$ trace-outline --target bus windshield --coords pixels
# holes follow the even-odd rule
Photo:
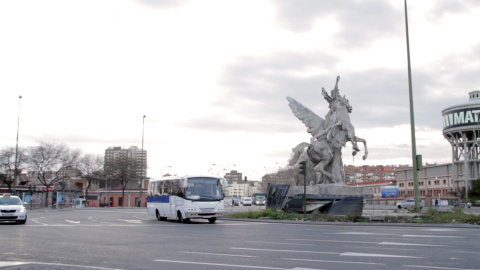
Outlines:
[[[186,197],[187,199],[196,200],[200,200],[204,201],[209,200],[222,200],[223,198],[222,186],[218,178],[200,177],[194,178],[188,178],[187,185],[185,189]]]

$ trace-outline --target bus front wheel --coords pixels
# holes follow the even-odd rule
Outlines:
[[[208,219],[209,223],[213,224],[213,222],[214,224],[217,218],[215,217],[211,218]]]
[[[185,223],[189,222],[189,219],[185,218],[184,219],[180,211],[177,212],[178,219],[180,223]]]

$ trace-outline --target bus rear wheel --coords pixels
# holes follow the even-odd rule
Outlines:
[[[215,217],[210,218],[208,219],[209,223],[213,224],[214,223],[215,223],[217,218]]]

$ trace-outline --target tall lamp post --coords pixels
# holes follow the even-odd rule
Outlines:
[[[20,112],[20,102],[22,98],[22,95],[20,95],[19,98],[18,110],[17,119],[17,126],[16,145],[15,155],[14,174],[13,192],[15,195],[16,191],[16,186],[18,174],[18,149],[19,131]]]
[[[222,176],[225,176],[226,172],[228,166],[237,166],[234,164],[229,164],[225,166],[223,166],[219,164],[212,164],[212,166],[220,166],[222,168],[224,175]]]
[[[162,166],[161,173],[161,177],[163,177],[164,176],[163,171],[164,168],[170,168],[173,166],[168,165],[163,167]]]
[[[409,90],[410,112],[411,131],[412,151],[413,174],[415,211],[419,211],[419,198],[418,175],[418,170],[421,170],[422,164],[422,159],[420,155],[417,155],[416,150],[415,125],[414,117],[413,94],[412,88],[411,67],[410,57],[409,38],[408,24],[407,5],[407,0],[404,0],[405,14],[406,36],[407,55],[408,69]]]
[[[140,185],[139,183],[140,189],[140,203],[139,207],[143,206],[142,205],[142,197],[143,183],[143,179],[144,161],[144,123],[146,115],[143,116],[142,131],[142,140],[141,157],[141,168]]]
[[[282,184],[286,184],[287,180],[286,172],[286,168],[289,166],[285,163],[280,162],[276,162],[276,165],[284,165],[282,166],[278,166],[279,169],[283,169],[282,176],[283,174],[283,177]],[[280,171],[277,171],[277,175],[278,173]]]

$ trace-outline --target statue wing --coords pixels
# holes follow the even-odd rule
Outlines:
[[[315,113],[291,97],[286,97],[289,102],[289,106],[296,117],[304,123],[307,128],[307,132],[311,134],[314,138],[318,138],[325,134],[323,125],[324,119],[315,114]]]

